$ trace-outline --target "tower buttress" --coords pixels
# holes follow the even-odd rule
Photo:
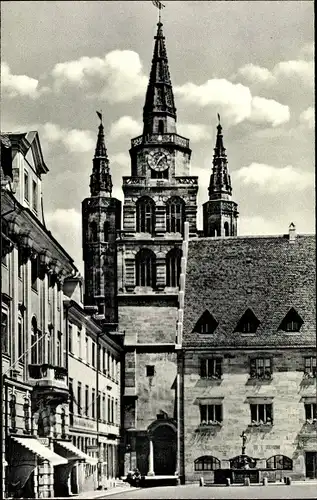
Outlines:
[[[117,259],[116,242],[117,232],[121,227],[121,202],[112,196],[112,180],[109,165],[109,161],[105,144],[104,129],[102,121],[102,115],[98,113],[100,120],[92,171],[90,178],[90,190],[91,196],[82,202],[83,240],[83,253],[85,284],[84,305],[97,306],[99,315],[103,316],[105,323],[116,323],[118,315],[117,310]]]
[[[226,150],[223,143],[223,136],[219,113],[218,115],[218,121],[216,143],[214,150],[212,173],[210,177],[210,181],[208,190],[209,194],[209,200],[203,206],[203,214],[204,236],[236,236],[237,232],[238,204],[231,200],[232,192],[231,179],[229,174]]]

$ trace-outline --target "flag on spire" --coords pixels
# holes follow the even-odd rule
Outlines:
[[[161,9],[165,7],[165,5],[161,2],[158,0],[152,0],[153,5],[157,7],[157,8],[161,10]]]
[[[96,110],[97,115],[102,122],[102,113],[97,111]]]

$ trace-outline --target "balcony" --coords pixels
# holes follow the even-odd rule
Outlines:
[[[127,186],[142,187],[146,186],[147,184],[153,186],[153,184],[160,186],[166,186],[164,185],[173,186],[191,186],[195,187],[198,186],[198,176],[178,176],[172,177],[170,181],[167,179],[149,179],[147,180],[145,176],[123,176],[123,188]]]
[[[69,391],[67,381],[67,371],[65,367],[55,366],[48,364],[34,365],[28,365],[29,382],[33,385],[33,396],[36,400],[45,399],[49,400],[50,402],[54,401],[58,404],[68,401]]]
[[[145,136],[141,135],[131,140],[131,147],[133,148],[141,145],[152,144],[159,144],[161,143],[165,145],[167,144],[171,144],[185,148],[189,149],[189,140],[177,134],[152,134]]]

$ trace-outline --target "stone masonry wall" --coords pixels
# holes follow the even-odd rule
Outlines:
[[[194,470],[194,460],[203,455],[212,455],[221,460],[221,468],[229,468],[229,459],[241,453],[241,434],[244,430],[247,436],[246,454],[258,459],[258,467],[265,467],[267,459],[276,454],[286,455],[293,460],[293,470],[290,474],[296,479],[305,476],[305,451],[317,451],[316,427],[311,424],[307,424],[305,419],[304,398],[316,398],[316,380],[304,378],[304,356],[314,356],[314,349],[290,350],[270,350],[273,360],[273,380],[260,381],[249,378],[249,357],[255,354],[259,357],[263,355],[267,356],[269,352],[249,351],[213,352],[187,351],[185,358],[184,389],[184,417],[185,453],[184,457],[186,481],[196,480],[203,474]],[[223,398],[223,421],[221,426],[206,429],[200,428],[200,413],[197,398]],[[256,398],[272,397],[273,409],[273,426],[251,427],[249,397]],[[222,358],[223,368],[222,381],[199,378],[200,358],[213,355]],[[210,481],[212,475],[212,471],[203,473]]]

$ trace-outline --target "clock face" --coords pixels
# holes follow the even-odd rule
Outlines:
[[[163,171],[170,167],[172,158],[170,154],[163,151],[152,151],[148,154],[147,159],[148,164],[153,170],[158,171]]]

